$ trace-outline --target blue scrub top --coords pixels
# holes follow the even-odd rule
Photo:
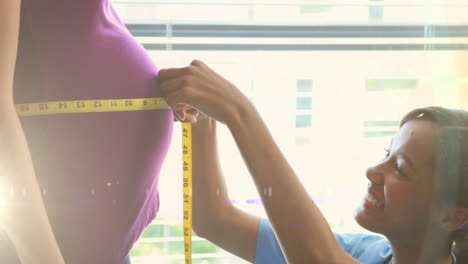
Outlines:
[[[382,264],[386,258],[392,254],[390,243],[386,238],[377,235],[359,234],[342,234],[334,233],[335,236],[339,243],[346,252],[362,263],[367,264]],[[261,219],[259,227],[256,252],[256,264],[287,264],[268,219]]]
[[[334,233],[337,240],[342,247],[346,252],[357,260],[364,264],[382,264],[392,253],[390,244],[388,240],[381,236],[358,233],[359,234],[344,234]],[[272,228],[268,220],[263,218],[260,220],[256,251],[256,264],[287,264]],[[452,255],[452,262],[456,264],[456,259],[454,255]]]

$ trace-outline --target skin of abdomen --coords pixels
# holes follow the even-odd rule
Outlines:
[[[27,138],[35,169],[54,233],[67,263],[120,263],[129,251],[144,229],[156,215],[159,205],[157,186],[159,174],[170,144],[173,126],[173,116],[171,110],[153,110],[149,111],[68,114],[30,117],[22,117],[21,121]],[[15,78],[15,103],[25,103],[53,101],[116,99],[161,97],[157,85],[157,68],[142,46],[132,38],[114,12],[107,1],[86,0],[80,1],[62,1],[52,0],[42,1],[32,0],[23,2],[20,45]],[[20,188],[21,183],[12,182],[12,186]],[[44,6],[49,6],[49,10],[43,10]]]

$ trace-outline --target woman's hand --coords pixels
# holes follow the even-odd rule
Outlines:
[[[174,121],[179,121],[183,123],[195,123],[200,119],[206,118],[207,117],[203,114],[200,115],[200,112],[195,108],[187,104],[182,103],[178,103],[180,104],[176,104],[173,108],[174,114]]]
[[[195,122],[197,117],[193,111],[199,111],[206,115],[223,123],[227,123],[240,115],[242,109],[251,104],[248,100],[237,87],[222,77],[200,61],[194,60],[189,66],[182,68],[161,69],[159,72],[159,86],[167,102],[181,118],[194,118]],[[192,112],[182,110],[189,110],[189,107],[193,107]]]

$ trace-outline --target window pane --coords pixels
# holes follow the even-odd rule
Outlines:
[[[296,109],[299,110],[307,110],[312,109],[312,98],[310,97],[300,97],[296,99]]]
[[[374,79],[370,80],[366,80],[366,90],[369,91],[380,91],[401,90],[408,90],[415,89],[417,88],[419,83],[418,80],[414,79]]]
[[[398,121],[400,120],[378,120],[374,121],[365,121],[364,124],[365,127],[370,127],[387,126],[398,126],[400,122]]]
[[[312,80],[298,80],[297,83],[297,87],[296,91],[299,92],[312,92]]]
[[[364,132],[364,136],[365,138],[378,137],[386,137],[395,135],[397,131],[396,130],[394,131],[380,131]]]
[[[311,142],[310,137],[296,137],[296,144],[309,144]]]
[[[299,128],[310,127],[312,123],[312,119],[311,115],[297,115],[296,118],[296,127]]]

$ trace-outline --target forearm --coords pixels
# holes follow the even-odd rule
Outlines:
[[[273,228],[277,236],[284,253],[289,263],[320,263],[324,259],[331,259],[335,254],[340,253],[340,248],[332,233],[327,222],[317,207],[313,202],[275,143],[266,126],[252,104],[242,108],[238,114],[228,121],[228,126],[248,167],[256,185]]]
[[[193,167],[193,225],[195,230],[199,230],[201,234],[213,229],[213,223],[218,218],[222,217],[224,212],[228,211],[232,205],[228,201],[228,195],[227,191],[218,160],[216,141],[216,122],[212,120],[202,120],[192,125]]]
[[[220,247],[250,262],[254,262],[259,218],[248,214],[235,207],[230,203],[226,185],[222,173],[218,159],[216,135],[216,121],[212,120],[201,120],[194,124],[192,128],[193,132],[193,228],[199,235],[214,243]]]

